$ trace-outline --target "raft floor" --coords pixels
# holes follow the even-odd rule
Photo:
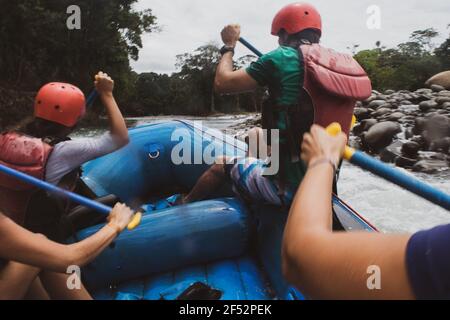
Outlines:
[[[226,260],[206,265],[197,266],[176,271],[161,274],[138,280],[132,281],[100,290],[92,293],[95,300],[175,300],[181,293],[192,285],[197,282],[201,282],[209,286],[222,292],[222,296],[221,300],[271,300],[275,298],[269,285],[262,271],[254,260],[254,259],[247,256],[238,259]]]

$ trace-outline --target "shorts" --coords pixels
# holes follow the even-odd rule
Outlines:
[[[270,177],[263,175],[267,168],[266,162],[262,160],[254,158],[241,158],[239,159],[234,159],[233,164],[228,166],[226,171],[227,171],[233,183],[234,192],[243,198],[253,202],[264,203],[279,206],[289,205],[293,199],[294,193],[290,188],[286,188],[286,191],[280,193],[280,189],[276,183]]]

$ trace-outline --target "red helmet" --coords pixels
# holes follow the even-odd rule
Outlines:
[[[322,34],[322,22],[321,17],[319,13],[315,7],[309,4],[305,3],[294,3],[284,7],[278,12],[273,21],[272,26],[272,35],[278,36],[280,32],[283,28],[288,34],[295,34],[307,29],[313,29],[317,30]]]
[[[81,90],[75,86],[65,83],[50,83],[43,86],[39,91],[36,97],[35,102],[34,113],[35,117],[54,122],[68,127],[72,127],[85,115],[86,109],[85,97]]]

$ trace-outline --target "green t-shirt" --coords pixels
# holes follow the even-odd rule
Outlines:
[[[294,105],[298,103],[303,74],[303,65],[300,60],[298,50],[290,47],[280,46],[279,48],[263,56],[257,61],[251,64],[246,70],[249,75],[262,86],[267,86],[273,91],[277,92],[276,102],[278,106],[285,106]],[[295,188],[300,184],[306,171],[306,165],[301,161],[293,164],[288,158],[280,165],[284,166],[287,180],[290,185]],[[281,112],[277,127],[281,130],[286,129],[285,123],[282,119],[285,117]]]

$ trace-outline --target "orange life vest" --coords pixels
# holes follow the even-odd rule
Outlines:
[[[0,164],[4,165],[44,181],[45,177],[45,171],[48,159],[53,149],[53,147],[40,139],[13,132],[9,132],[0,135]],[[0,209],[13,220],[17,223],[23,225],[25,218],[25,213],[27,209],[29,201],[36,190],[34,186],[24,183],[4,174],[0,173]]]
[[[371,95],[372,89],[371,82],[366,73],[353,57],[323,47],[318,44],[302,44],[298,49],[304,76],[301,86],[298,104],[286,106],[280,106],[275,103],[277,94],[274,88],[270,88],[270,98],[263,106],[263,129],[280,129],[280,136],[283,142],[280,142],[280,156],[289,157],[292,163],[299,162],[301,143],[304,134],[309,131],[313,124],[317,124],[323,127],[328,127],[331,123],[338,122],[345,133],[349,135],[354,109],[357,101],[366,99]],[[280,114],[285,115],[285,129],[278,128],[276,119],[280,119]],[[269,145],[273,142],[268,140]]]
[[[325,48],[318,44],[305,44],[300,47],[300,52],[303,57],[304,63],[304,82],[303,87],[311,99],[314,110],[314,123],[327,128],[332,122],[339,122],[344,132],[348,135],[351,129],[351,124],[356,102],[360,100],[364,100],[371,96],[372,88],[371,82],[365,71],[351,55],[339,53],[331,49]]]

